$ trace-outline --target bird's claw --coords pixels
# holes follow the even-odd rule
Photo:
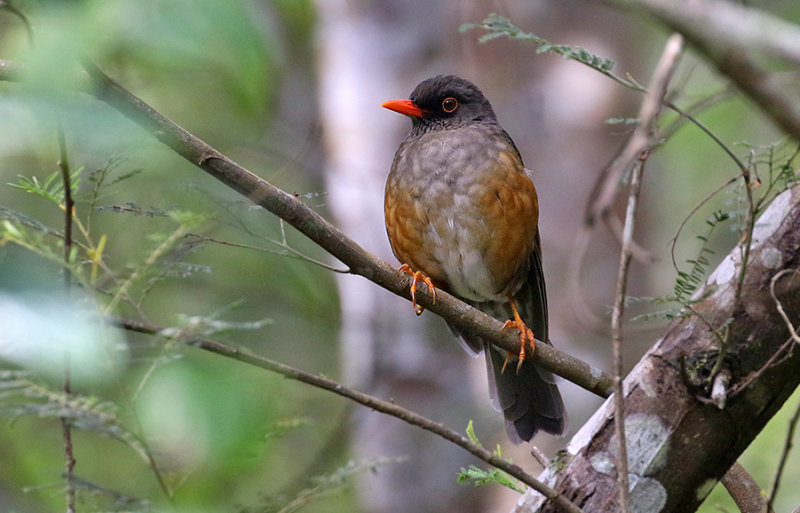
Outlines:
[[[410,288],[410,293],[415,314],[418,316],[422,314],[424,308],[416,303],[416,298],[417,284],[421,281],[426,284],[432,297],[432,302],[435,303],[436,299],[436,289],[430,277],[418,271],[414,271],[407,264],[403,264],[398,270],[398,273],[405,273],[412,277],[412,282]]]
[[[507,320],[502,327],[502,332],[512,328],[519,330],[520,348],[518,356],[518,361],[516,371],[518,374],[527,354],[527,346],[530,342],[531,354],[535,349],[536,343],[533,332],[524,322],[519,314],[513,299],[510,303],[514,317],[514,320]],[[500,373],[504,373],[511,356],[511,352],[508,352]]]

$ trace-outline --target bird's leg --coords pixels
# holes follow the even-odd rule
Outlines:
[[[533,332],[523,321],[517,309],[514,299],[509,296],[509,302],[514,316],[514,320],[509,320],[505,322],[502,331],[504,331],[510,328],[518,329],[520,332],[519,338],[521,347],[518,356],[517,373],[526,357],[526,346],[529,341],[533,353],[536,344]],[[504,372],[512,353],[508,352],[506,359],[500,373]]]
[[[414,310],[418,317],[424,310],[424,308],[418,305],[416,301],[416,291],[418,282],[421,281],[426,284],[432,297],[432,302],[435,303],[436,297],[436,290],[431,278],[427,276],[419,271],[414,271],[407,264],[403,264],[398,270],[398,273],[405,273],[412,277],[412,282],[410,288],[410,293]]]

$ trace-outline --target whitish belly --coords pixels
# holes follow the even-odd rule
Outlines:
[[[434,249],[434,256],[440,263],[446,275],[446,281],[453,293],[464,298],[478,301],[503,300],[502,292],[503,284],[498,284],[485,262],[486,242],[491,235],[485,225],[472,208],[463,208],[458,210],[462,215],[457,219],[453,217],[432,215],[430,219],[431,223],[429,233],[430,247]]]

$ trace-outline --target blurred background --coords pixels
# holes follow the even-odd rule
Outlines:
[[[484,362],[467,357],[435,314],[414,315],[410,304],[361,278],[331,271],[343,267],[290,228],[181,159],[114,110],[92,98],[70,92],[85,56],[154,108],[277,187],[297,195],[367,249],[394,264],[383,225],[383,187],[395,149],[410,125],[407,119],[379,107],[383,100],[406,97],[423,78],[442,73],[459,73],[482,88],[536,178],[553,344],[602,369],[610,369],[609,315],[618,260],[619,240],[606,225],[584,228],[585,209],[595,180],[631,131],[631,125],[607,120],[636,118],[641,95],[576,62],[538,51],[530,42],[501,38],[479,43],[483,30],[458,30],[495,12],[551,42],[579,46],[616,62],[615,72],[647,84],[668,32],[645,18],[582,0],[496,1],[348,0],[121,0],[71,1],[0,1],[0,57],[26,65],[24,84],[0,82],[0,268],[0,364],[0,511],[27,512],[63,511],[64,453],[58,415],[73,416],[79,511],[419,511],[503,511],[512,508],[518,493],[494,484],[483,487],[456,483],[459,469],[479,462],[441,439],[333,395],[227,359],[155,338],[66,321],[100,312],[144,320],[180,333],[214,338],[393,401],[463,432],[471,419],[484,446],[502,445],[504,455],[536,473],[539,468],[526,446],[512,447],[488,401]],[[651,299],[672,296],[675,278],[670,242],[691,210],[739,171],[711,138],[686,123],[648,160],[636,237],[644,252],[632,269],[624,358],[629,369],[665,329],[667,306]],[[744,160],[751,154],[770,177],[791,153],[777,131],[689,51],[674,80],[674,102],[686,107],[713,98],[697,116]],[[687,271],[709,232],[706,221],[716,210],[731,214],[710,236],[711,269],[737,241],[742,192],[728,187],[687,220],[675,245],[676,263]],[[58,233],[64,233],[59,172],[59,125],[77,185],[73,292],[65,299]],[[740,460],[765,489],[771,485],[788,420],[800,400],[797,393]],[[571,383],[561,383],[571,427],[564,439],[541,434],[534,443],[552,457],[602,402]],[[75,356],[75,392],[86,398],[70,403],[60,393],[60,371],[40,365],[37,355],[89,344]],[[791,0],[750,3],[800,23],[800,5]],[[800,502],[800,489],[783,486],[775,511],[788,511]],[[701,511],[735,510],[720,486]],[[791,463],[784,484],[800,481],[800,465]],[[32,360],[15,340],[37,341]],[[664,116],[665,133],[676,117]]]

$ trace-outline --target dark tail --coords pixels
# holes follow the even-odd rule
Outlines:
[[[562,399],[553,375],[529,360],[525,361],[517,373],[517,358],[512,356],[504,372],[501,371],[506,358],[505,353],[479,338],[460,332],[457,328],[450,326],[452,331],[471,354],[476,355],[483,349],[486,358],[490,397],[495,410],[503,413],[509,438],[516,444],[532,439],[539,430],[561,436],[566,430],[567,419]]]
[[[492,402],[496,410],[503,412],[506,422],[506,428],[509,438],[515,443],[529,440],[540,430],[557,435],[563,434],[566,428],[566,417],[562,400],[553,375],[530,361],[525,362],[516,373],[516,359],[512,359],[503,373],[502,369],[506,356],[494,347],[487,344],[485,350]]]
[[[485,351],[489,378],[490,394],[494,408],[503,412],[509,437],[514,442],[528,441],[540,430],[557,435],[565,433],[567,421],[563,403],[553,375],[530,361],[525,361],[516,373],[517,360],[513,355],[505,371],[501,372],[506,355],[480,338],[450,326],[464,348],[473,355]],[[547,302],[538,234],[535,247],[528,261],[526,279],[514,298],[524,321],[533,332],[536,339],[549,344]],[[511,312],[507,304],[488,302],[473,305],[500,320],[508,319]]]

